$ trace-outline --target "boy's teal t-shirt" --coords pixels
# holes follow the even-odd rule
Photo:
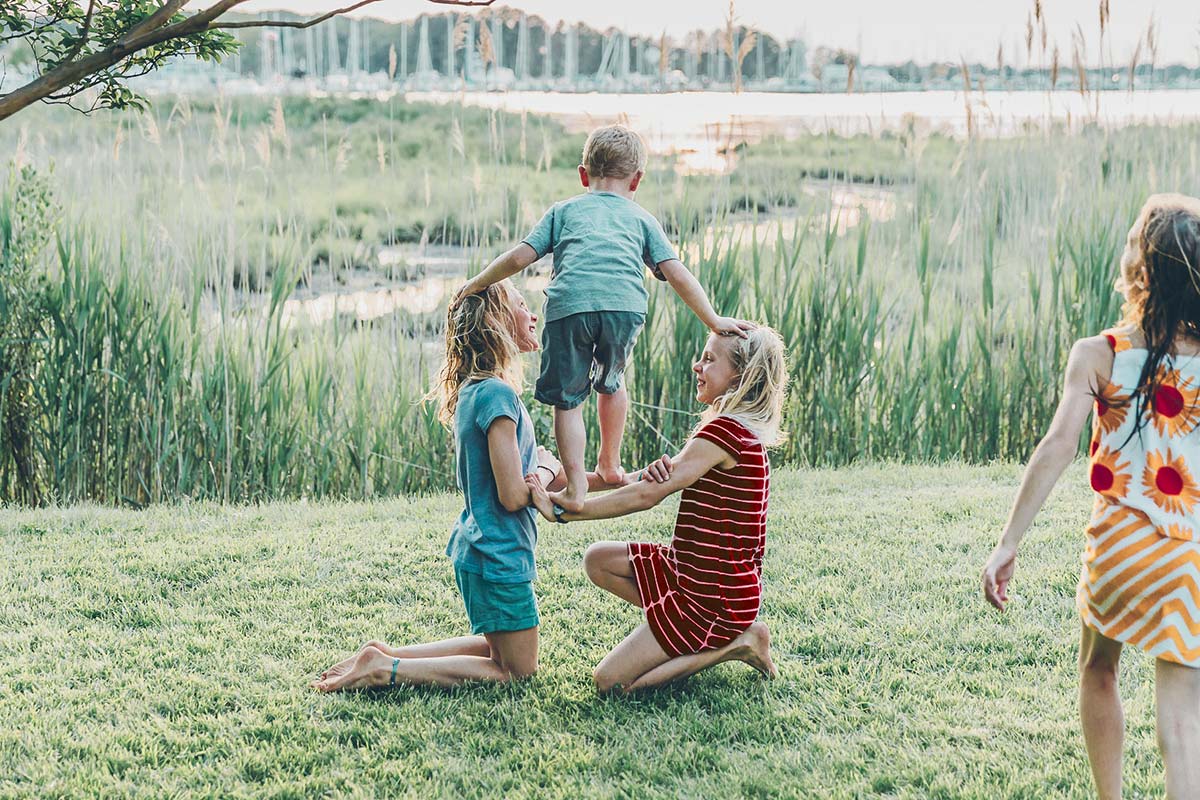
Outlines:
[[[535,509],[528,507],[517,512],[508,512],[500,502],[489,455],[487,432],[492,423],[501,416],[515,421],[522,475],[535,472],[537,455],[532,423],[518,395],[507,383],[495,378],[487,378],[463,386],[460,390],[454,425],[458,484],[465,498],[465,507],[452,530],[446,553],[462,570],[481,575],[487,580],[499,583],[515,583],[535,580],[534,550],[536,543]]]
[[[555,256],[552,277],[546,290],[545,321],[550,322],[573,314],[592,311],[620,311],[645,313],[647,309],[647,292],[644,284],[645,268],[650,267],[661,280],[657,264],[678,257],[658,220],[633,200],[608,192],[588,192],[557,203],[551,207],[523,241],[535,250],[539,259],[550,251]]]

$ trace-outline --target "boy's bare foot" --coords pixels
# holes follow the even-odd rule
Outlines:
[[[389,683],[393,658],[380,650],[367,646],[352,658],[348,669],[337,675],[332,675],[311,683],[309,687],[322,692],[330,692],[378,686],[385,686]],[[329,671],[330,673],[347,662],[343,662]]]
[[[596,466],[596,473],[607,485],[614,486],[624,485],[625,472],[619,463],[614,466],[601,463]]]
[[[549,496],[552,501],[563,509],[570,512],[578,512],[583,510],[585,498],[586,486],[582,487],[582,491],[577,489],[572,493],[572,488],[569,484],[567,488],[559,492],[551,493]]]
[[[769,680],[778,677],[778,671],[770,655],[770,635],[766,624],[760,621],[756,621],[734,641],[737,646],[737,653],[736,658],[753,667]]]

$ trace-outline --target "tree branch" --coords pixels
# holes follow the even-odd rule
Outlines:
[[[132,40],[145,33],[161,27],[165,24],[186,4],[187,0],[169,0],[151,15],[125,33],[118,43],[122,43]]]
[[[0,95],[0,122],[31,104],[53,95],[119,63],[135,53],[175,39],[179,39],[219,27],[232,27],[238,24],[213,25],[214,20],[248,0],[219,0],[208,8],[173,23],[168,23],[188,0],[166,0],[163,5],[150,16],[132,28],[112,45],[74,61],[67,61],[41,74],[33,80],[9,93]],[[294,23],[289,27],[305,27],[379,0],[361,0],[355,5],[330,13],[308,23]],[[434,4],[464,6],[490,6],[495,0],[427,0]]]
[[[95,0],[89,0],[87,11],[78,42],[74,45],[70,52],[62,59],[62,62],[70,62],[77,56],[84,46],[90,34],[90,30],[95,6]]]
[[[258,20],[239,22],[230,22],[226,23],[216,22],[209,24],[207,29],[240,29],[245,28],[270,27],[308,28],[334,17],[357,9],[364,6],[379,2],[379,0],[362,0],[352,5],[334,10],[314,19],[306,21]]]
[[[209,25],[207,29],[239,29],[268,27],[273,28],[289,28],[302,29],[314,26],[333,17],[353,11],[364,6],[379,2],[379,0],[361,0],[355,4],[334,10],[314,19],[302,21],[266,20],[256,20],[240,22],[230,22],[226,23],[216,22]],[[446,5],[469,6],[489,6],[496,0],[428,0],[432,3]]]

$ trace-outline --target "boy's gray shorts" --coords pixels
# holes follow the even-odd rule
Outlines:
[[[577,313],[546,323],[543,330],[540,374],[535,388],[535,398],[542,403],[564,409],[574,408],[586,400],[591,388],[602,394],[611,394],[620,389],[626,365],[645,320],[644,313],[617,311],[594,311]]]

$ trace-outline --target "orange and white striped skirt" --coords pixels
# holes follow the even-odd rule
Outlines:
[[[1200,543],[1163,536],[1142,512],[1119,504],[1099,504],[1087,531],[1087,545],[1082,557],[1083,566],[1076,599],[1084,624],[1110,639],[1133,645],[1155,657],[1190,667],[1200,668]]]

